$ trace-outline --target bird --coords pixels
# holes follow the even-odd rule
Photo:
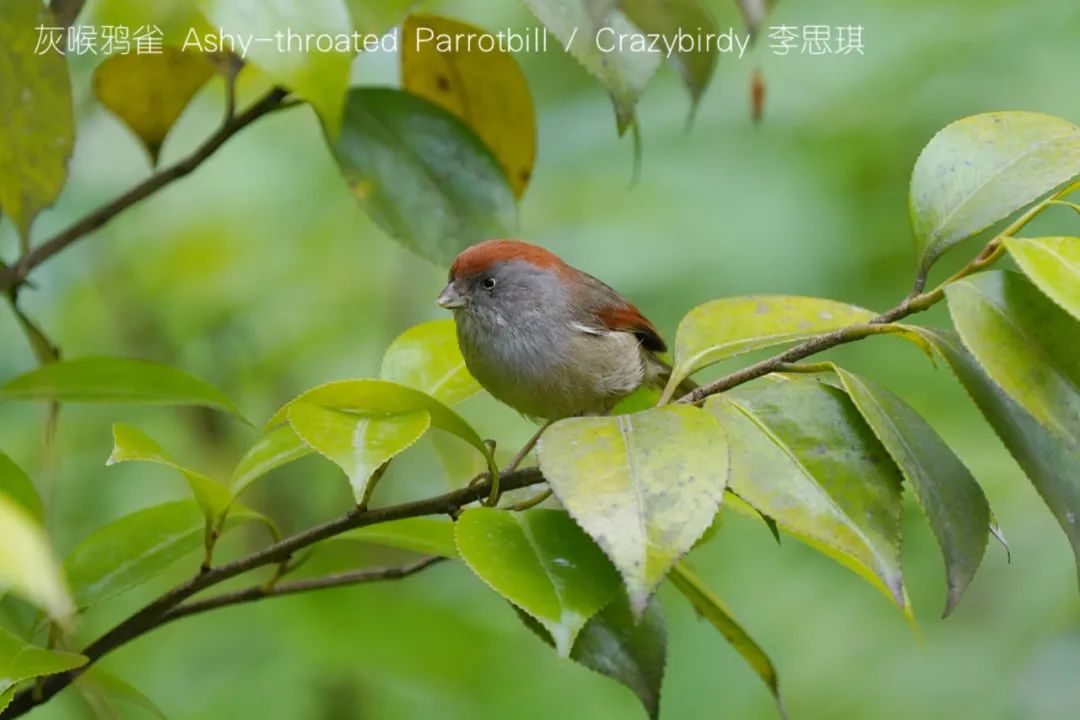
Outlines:
[[[475,244],[462,251],[451,264],[447,284],[436,299],[438,305],[453,312],[459,346],[467,369],[492,396],[529,418],[551,422],[569,417],[608,414],[619,401],[642,386],[662,388],[670,377],[672,367],[659,357],[667,346],[654,325],[628,300],[599,279],[570,265],[543,247],[520,240],[494,239]],[[688,380],[679,387],[680,395],[695,387]]]

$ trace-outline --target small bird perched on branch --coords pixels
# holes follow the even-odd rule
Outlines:
[[[656,355],[667,350],[654,325],[632,304],[597,278],[574,268],[546,249],[523,241],[491,240],[466,248],[450,267],[448,283],[436,300],[439,305],[454,312],[460,348],[470,373],[496,398],[527,416],[550,421],[578,415],[595,415],[608,413],[618,401],[642,386],[664,387],[672,368]],[[686,393],[694,386],[686,383]]]

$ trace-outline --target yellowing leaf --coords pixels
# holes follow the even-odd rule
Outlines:
[[[74,608],[62,578],[50,544],[42,528],[21,506],[17,505],[5,495],[0,494],[0,592],[7,590],[45,611],[55,621],[66,624],[73,618]]]
[[[1080,321],[1080,237],[1044,237],[1031,239],[1025,238],[1006,238],[1005,243],[1010,253],[1024,272],[1040,290],[1074,317]]]
[[[728,477],[728,449],[722,429],[708,413],[690,406],[667,406],[625,416],[571,418],[554,423],[540,439],[539,452],[541,471],[565,508],[605,552],[622,575],[635,613],[642,614],[655,588],[674,563],[693,546],[711,524],[719,508]]]
[[[475,42],[470,44],[447,42],[441,38],[479,36],[487,31],[457,20],[427,14],[412,14],[405,20],[401,35],[401,81],[404,89],[441,107],[463,120],[487,146],[501,165],[516,196],[522,196],[531,176],[536,153],[536,121],[531,95],[523,74],[513,56],[503,50],[482,51]]]
[[[602,552],[565,512],[545,509],[516,512],[486,508],[474,508],[466,511],[455,523],[455,537],[460,554],[472,570],[495,590],[539,621],[551,635],[560,656],[567,657],[579,632],[588,620],[609,602],[619,590],[619,576]]]
[[[732,454],[731,489],[760,512],[774,519],[780,528],[804,540],[859,573],[902,607],[906,607],[900,560],[901,477],[889,455],[842,391],[807,377],[799,376],[788,379],[766,380],[764,385],[743,386],[732,392],[710,397],[705,407],[719,419],[727,434]]]
[[[336,137],[341,124],[341,114],[349,77],[349,68],[353,52],[347,44],[344,49],[332,40],[352,34],[352,23],[343,0],[199,0],[199,6],[210,23],[225,32],[260,38],[271,38],[270,42],[253,41],[245,58],[274,80],[311,104],[320,117],[329,136]],[[321,35],[324,39],[321,49],[316,43]]]
[[[910,213],[921,269],[925,273],[938,257],[954,245],[1006,217],[1080,173],[1080,127],[1056,117],[1032,112],[993,112],[967,117],[952,123],[935,135],[916,161],[910,185]]]
[[[946,292],[950,313],[964,346],[972,353],[989,376],[1002,390],[1039,422],[1063,437],[1071,438],[1074,444],[1080,444],[1080,323],[1041,293],[1018,273],[996,271],[977,274],[949,284]]]
[[[165,46],[160,53],[150,54],[133,53],[114,55],[106,59],[95,71],[93,80],[94,92],[101,103],[125,123],[142,142],[156,165],[161,146],[171,128],[196,93],[215,72],[212,63],[201,53],[186,52],[171,46]]]
[[[691,374],[718,361],[751,351],[791,342],[873,319],[876,315],[872,311],[836,301],[809,297],[761,295],[717,299],[696,307],[680,322],[675,338],[674,369],[667,389],[672,392],[679,383]]]
[[[431,415],[423,410],[381,415],[364,415],[327,408],[305,402],[297,402],[290,405],[288,415],[290,424],[295,431],[308,445],[340,467],[348,477],[358,504],[366,503],[370,492],[369,481],[379,467],[410,446],[426,432],[431,423]]]
[[[63,187],[67,176],[67,162],[73,146],[74,128],[71,88],[66,61],[56,50],[38,52],[38,26],[54,26],[54,21],[40,0],[5,0],[0,17],[0,207],[13,221],[21,237],[27,242],[33,220],[40,211],[53,203]]]
[[[448,405],[453,406],[480,391],[481,387],[468,371],[458,345],[455,322],[451,319],[444,319],[420,324],[409,329],[397,337],[385,352],[380,375],[383,379],[420,390]]]

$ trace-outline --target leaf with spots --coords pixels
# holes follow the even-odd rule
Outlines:
[[[403,89],[436,104],[464,121],[487,146],[501,165],[516,196],[522,196],[531,176],[536,154],[536,119],[531,94],[524,76],[513,55],[498,48],[486,51],[473,44],[461,44],[439,41],[440,37],[477,36],[484,34],[484,30],[458,20],[425,14],[412,14],[406,20],[401,31],[401,80]]]
[[[551,425],[540,439],[539,452],[541,470],[562,504],[611,559],[623,577],[635,613],[641,614],[660,580],[709,528],[717,512],[727,483],[728,447],[721,427],[709,413],[691,406],[667,406],[625,416],[568,418]]]
[[[910,185],[910,213],[921,270],[925,274],[936,260],[951,247],[1020,209],[1042,195],[1080,174],[1080,127],[1056,117],[1034,112],[993,112],[966,117],[949,125],[935,135],[921,153],[915,164]]]
[[[553,638],[560,656],[567,657],[578,634],[587,621],[609,602],[619,590],[619,576],[603,553],[564,511],[541,509],[513,512],[491,508],[475,508],[466,511],[455,523],[455,537],[460,555],[473,571],[497,592],[540,622]]]
[[[841,390],[805,376],[782,378],[771,376],[759,384],[742,386],[728,393],[710,397],[705,406],[722,424],[727,434],[732,455],[731,489],[758,511],[774,519],[778,526],[847,566],[881,590],[901,608],[906,608],[900,558],[901,475],[883,446],[863,420],[857,408]]]
[[[160,53],[150,54],[133,53],[113,55],[95,69],[93,81],[94,92],[100,102],[122,121],[141,140],[156,165],[161,146],[172,127],[197,92],[214,74],[214,66],[202,53],[186,52],[171,46],[165,46]]]
[[[805,339],[814,335],[869,321],[876,315],[872,311],[835,301],[810,297],[761,295],[717,299],[694,308],[681,320],[676,333],[674,353],[674,368],[664,396],[668,400],[680,382],[695,372],[721,360],[752,351]]]

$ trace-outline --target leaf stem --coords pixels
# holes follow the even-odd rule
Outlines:
[[[302,549],[351,529],[407,518],[435,515],[453,515],[469,504],[488,497],[493,483],[490,477],[467,487],[425,499],[379,508],[363,510],[355,508],[344,515],[308,529],[241,558],[197,574],[126,618],[81,651],[88,659],[87,664],[77,669],[50,676],[42,683],[40,698],[35,698],[30,691],[19,692],[0,716],[5,720],[21,716],[48,700],[69,685],[83,672],[109,653],[171,620],[170,613],[199,592],[254,569],[281,562]],[[501,475],[500,482],[503,491],[522,488],[544,482],[538,468],[528,468]],[[298,588],[294,583],[283,583],[270,590],[260,585],[260,596],[273,596],[284,587]]]

